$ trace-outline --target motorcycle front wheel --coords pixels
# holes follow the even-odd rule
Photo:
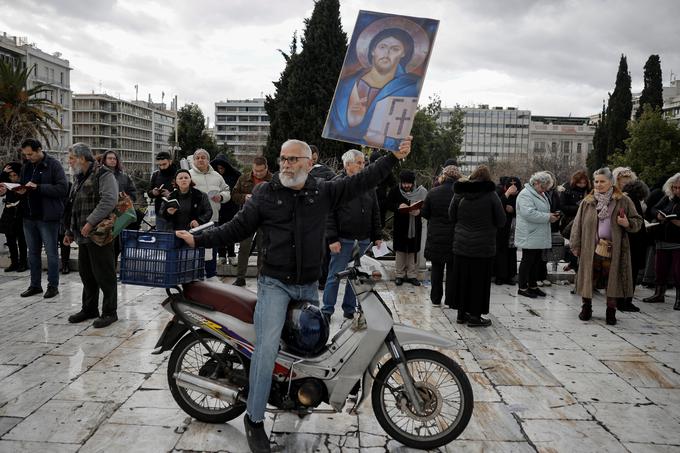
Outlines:
[[[407,446],[420,449],[433,449],[447,444],[458,437],[466,427],[471,417],[474,403],[472,389],[468,379],[463,370],[450,358],[436,351],[424,349],[405,350],[406,363],[417,391],[424,403],[421,411],[417,411],[409,399],[404,387],[404,380],[395,360],[390,358],[380,369],[372,386],[372,407],[378,421],[385,431],[396,440]]]
[[[198,332],[200,336],[207,345],[227,363],[229,369],[225,369],[213,359],[205,348],[193,334],[186,335],[175,345],[169,358],[167,374],[170,390],[174,399],[183,410],[192,417],[200,421],[208,423],[224,423],[237,417],[245,411],[246,407],[245,403],[239,403],[231,404],[227,402],[190,389],[183,388],[178,385],[174,375],[180,371],[196,375],[215,379],[217,383],[222,383],[234,385],[234,380],[247,382],[248,371],[241,355],[227,344],[204,332]]]

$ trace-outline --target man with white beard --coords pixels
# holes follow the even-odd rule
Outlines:
[[[297,140],[288,140],[282,145],[279,158],[280,170],[270,181],[259,184],[243,207],[232,220],[221,226],[196,237],[185,231],[177,231],[176,235],[193,247],[219,247],[251,237],[259,228],[263,237],[262,249],[263,265],[258,278],[258,302],[255,309],[254,320],[257,341],[251,360],[247,412],[244,419],[249,446],[253,452],[269,452],[270,447],[263,423],[265,410],[269,397],[273,368],[278,351],[281,333],[285,321],[288,303],[292,300],[318,301],[318,285],[327,214],[338,206],[373,188],[386,178],[395,164],[411,152],[411,136],[402,141],[398,151],[383,157],[367,168],[353,176],[331,181],[323,181],[309,175],[312,165],[312,153],[307,143]]]

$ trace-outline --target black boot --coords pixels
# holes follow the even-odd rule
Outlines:
[[[663,303],[665,300],[666,285],[656,285],[654,295],[651,296],[643,299],[643,302],[650,303]]]
[[[626,297],[628,298],[623,298],[619,299],[617,303],[618,307],[617,307],[619,311],[626,312],[638,312],[640,311],[639,307],[635,306],[632,302],[632,297]]]
[[[244,417],[245,431],[250,450],[254,453],[267,453],[271,452],[270,443],[265,431],[263,422],[256,423],[250,420],[250,416],[246,413]]]
[[[592,299],[583,298],[582,301],[582,307],[581,311],[578,316],[580,320],[585,321],[587,321],[591,319],[592,315]]]
[[[617,322],[616,317],[616,308],[608,307],[606,309],[606,324],[609,325],[616,325]]]
[[[70,269],[69,262],[67,261],[63,261],[62,264],[61,269],[61,273],[65,275],[70,273]]]
[[[680,310],[680,287],[677,287],[676,285],[676,297],[673,309],[676,310]]]

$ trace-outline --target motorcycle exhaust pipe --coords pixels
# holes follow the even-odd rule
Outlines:
[[[232,404],[240,403],[244,402],[239,394],[239,389],[219,384],[210,379],[184,372],[176,372],[174,377],[178,386],[186,389],[193,390],[198,392]]]

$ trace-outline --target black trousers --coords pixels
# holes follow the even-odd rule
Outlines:
[[[517,273],[517,248],[510,248],[504,245],[505,246],[497,246],[496,251],[496,256],[494,260],[494,272],[495,278],[510,283]]]
[[[430,298],[433,304],[440,304],[444,295],[447,300],[453,298],[454,283],[453,272],[453,257],[451,260],[438,262],[433,261],[431,268],[431,287]],[[446,276],[445,290],[443,289],[445,272]]]
[[[101,247],[91,242],[79,244],[78,252],[79,266],[79,274],[83,284],[82,301],[82,310],[90,314],[99,314],[98,305],[99,291],[103,292],[103,297],[101,315],[115,314],[117,309],[117,281],[114,258],[114,246],[113,242]]]
[[[23,227],[21,227],[5,234],[9,251],[11,264],[16,265],[27,266],[27,246],[24,234]]]
[[[522,249],[522,257],[519,268],[518,283],[520,289],[525,289],[528,287],[537,288],[537,281],[540,277],[541,271],[545,268],[545,264],[542,260],[542,249]]]

